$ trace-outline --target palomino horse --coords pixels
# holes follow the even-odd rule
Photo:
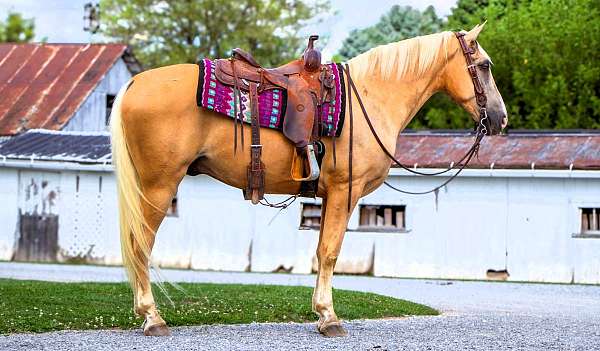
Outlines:
[[[192,64],[180,64],[146,71],[134,77],[119,93],[112,116],[113,159],[116,167],[120,207],[120,225],[123,259],[133,291],[135,313],[145,317],[143,328],[145,335],[169,335],[169,329],[156,308],[149,278],[149,259],[157,230],[171,201],[188,169],[208,175],[241,190],[246,186],[247,167],[250,157],[249,152],[233,153],[232,120],[196,105],[196,94],[199,67]],[[479,110],[475,100],[474,86],[459,42],[453,32],[443,32],[377,47],[348,61],[351,74],[377,133],[386,148],[393,151],[399,134],[420,108],[435,92],[444,91],[469,112],[475,121],[479,120]],[[334,267],[341,247],[350,214],[347,207],[349,182],[348,157],[338,157],[335,168],[332,153],[327,153],[322,164],[317,196],[322,198],[322,220],[317,251],[318,271],[311,307],[319,315],[318,330],[326,336],[344,335],[345,331],[334,310],[331,284]],[[392,162],[380,149],[363,118],[358,115],[354,120],[351,210],[359,199],[377,189],[387,177]],[[294,146],[278,130],[262,129],[263,159],[266,166],[265,192],[273,194],[297,194],[301,185],[291,179],[290,171]],[[507,123],[506,110],[490,71],[491,59],[475,41],[484,26],[477,26],[463,37],[473,50],[471,55],[487,99],[488,132],[497,134]],[[338,155],[349,155],[349,128],[344,128],[336,146]],[[332,151],[331,138],[323,138],[326,148]],[[356,98],[352,102],[354,111],[361,111]],[[248,141],[250,128],[245,128],[245,136]]]

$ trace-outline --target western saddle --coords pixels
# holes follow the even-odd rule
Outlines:
[[[235,139],[235,147],[237,147],[237,122],[239,121],[243,128],[240,97],[242,90],[249,95],[251,116],[251,160],[247,170],[247,184],[243,197],[256,205],[264,196],[264,165],[261,160],[262,148],[260,141],[260,134],[258,96],[261,92],[272,89],[283,89],[287,91],[287,104],[283,126],[283,133],[296,146],[292,161],[291,175],[293,180],[301,182],[317,181],[320,171],[315,152],[315,143],[320,139],[320,115],[323,102],[332,100],[335,94],[334,76],[330,66],[321,64],[321,52],[314,47],[314,42],[318,39],[318,35],[311,35],[307,47],[300,58],[277,68],[265,68],[258,64],[251,54],[239,48],[234,49],[231,58],[216,60],[215,76],[221,82],[234,88]]]

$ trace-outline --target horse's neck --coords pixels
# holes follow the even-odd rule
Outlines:
[[[440,62],[432,67],[429,71],[417,78],[406,77],[399,79],[385,79],[377,74],[359,78],[355,82],[366,108],[370,118],[376,126],[377,132],[382,131],[387,137],[389,143],[395,145],[395,141],[398,135],[408,124],[423,105],[431,96],[442,88],[443,84],[442,80],[444,63]]]

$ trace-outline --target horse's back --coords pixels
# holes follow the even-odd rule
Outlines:
[[[196,95],[199,67],[195,64],[177,64],[148,70],[138,74],[132,78],[133,82],[128,90],[124,102],[124,108],[138,108],[147,109],[152,108],[161,110],[166,109],[172,112],[176,112],[173,110],[196,108]]]
[[[199,114],[199,108],[196,104],[196,93],[198,78],[198,66],[193,64],[178,64],[145,71],[133,77],[132,82],[123,98],[121,110],[122,122],[134,155],[153,154],[152,159],[163,166],[172,163],[177,169],[183,164],[190,164],[197,153],[204,136],[200,127]]]

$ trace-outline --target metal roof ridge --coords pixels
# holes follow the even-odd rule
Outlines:
[[[546,130],[524,129],[519,129],[515,130],[509,130],[493,137],[550,137],[554,136],[565,137],[577,137],[600,136],[600,130],[594,129],[580,129]],[[429,129],[422,130],[414,129],[406,129],[401,132],[399,136],[421,136],[431,137],[440,136],[473,136],[476,134],[471,130]]]
[[[0,45],[23,46],[54,46],[52,45],[59,46],[64,46],[68,45],[75,46],[89,46],[87,45],[96,46],[122,46],[127,47],[128,45],[124,43],[87,43],[83,42],[79,43],[75,42],[39,42],[17,43],[11,43],[5,42],[7,43],[0,43]]]

